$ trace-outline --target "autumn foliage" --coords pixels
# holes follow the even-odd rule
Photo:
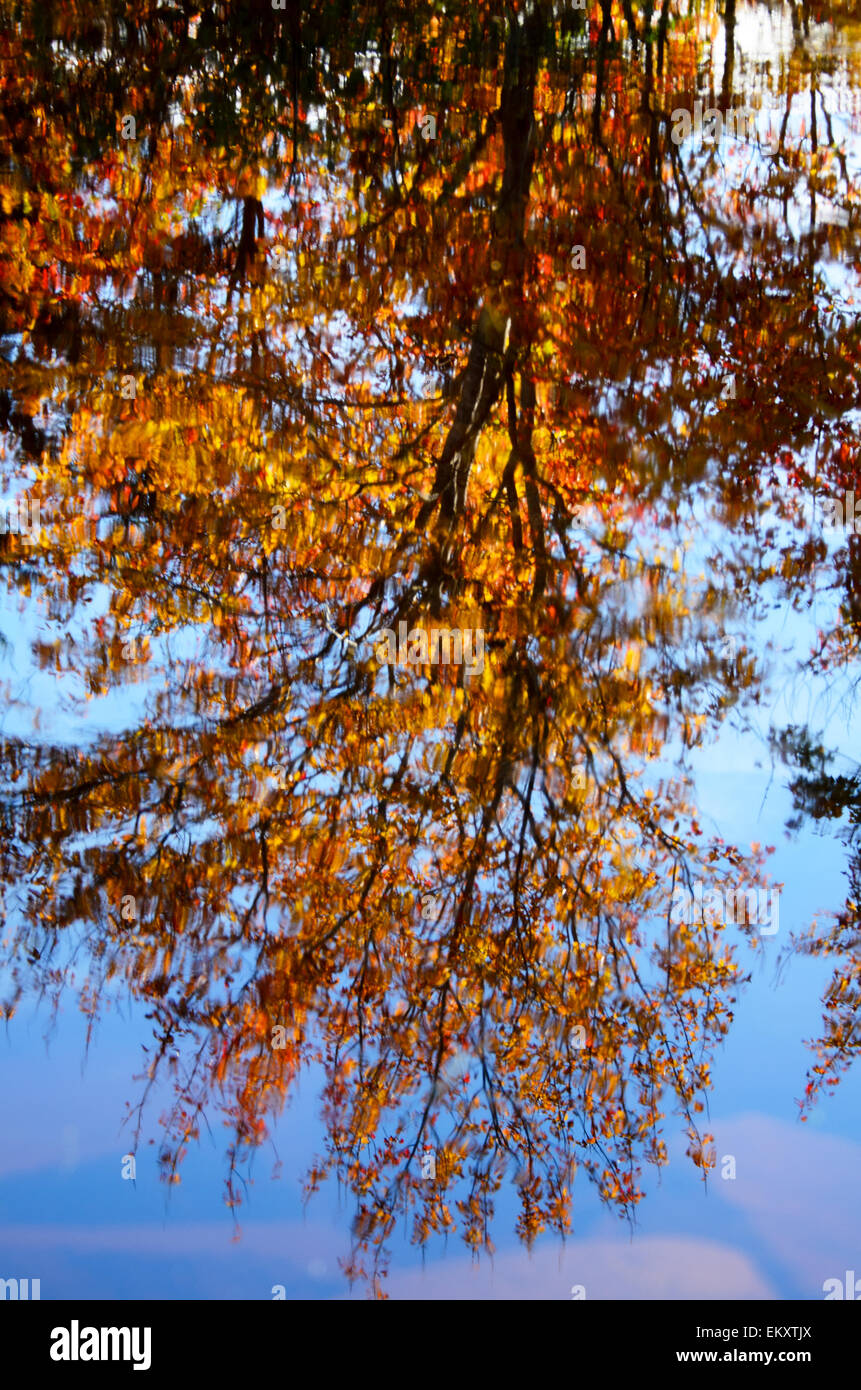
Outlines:
[[[744,973],[732,928],[672,924],[666,907],[676,881],[759,882],[763,856],[703,835],[683,759],[741,701],[757,698],[762,672],[744,647],[728,660],[721,639],[767,581],[792,594],[827,562],[801,529],[803,505],[820,486],[856,479],[858,334],[824,271],[834,262],[854,277],[856,190],[824,125],[785,128],[780,149],[705,151],[673,145],[669,112],[691,100],[706,43],[735,7],[598,5],[323,6],[276,11],[263,2],[231,8],[68,3],[45,12],[1,5],[0,374],[4,484],[41,500],[39,539],[0,536],[1,570],[42,684],[53,680],[64,723],[25,728],[15,674],[5,676],[16,731],[3,735],[0,858],[9,914],[7,1018],[25,991],[77,989],[89,1017],[121,982],[153,1019],[150,1081],[179,1056],[162,1162],[169,1178],[213,1106],[232,1126],[227,1200],[238,1202],[236,1175],[309,1063],[319,1079],[327,1144],[307,1188],[336,1173],[356,1195],[354,1274],[380,1272],[394,1222],[408,1209],[418,1242],[444,1230],[490,1248],[494,1200],[503,1182],[516,1182],[521,1237],[570,1228],[577,1168],[626,1216],[639,1200],[641,1165],[665,1162],[664,1117],[680,1114],[697,1164],[710,1166],[698,1119]],[[485,670],[381,663],[374,636],[401,623],[485,632]],[[842,200],[852,219],[789,237],[779,212],[789,196]],[[790,536],[777,560],[762,524],[762,491],[786,483],[774,507]],[[793,60],[767,97],[810,101],[813,78]],[[852,605],[858,567],[835,577]],[[420,1172],[427,1145],[438,1157],[434,1182]],[[819,473],[809,472],[809,444],[822,437]],[[844,633],[828,659],[855,660]],[[724,73],[723,102],[743,102]],[[88,967],[70,984],[73,951]]]

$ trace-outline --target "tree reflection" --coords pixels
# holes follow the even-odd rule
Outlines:
[[[839,315],[825,262],[848,264],[851,226],[788,232],[789,197],[856,197],[830,130],[798,135],[787,119],[774,149],[760,130],[750,151],[675,145],[670,112],[689,101],[704,32],[652,7],[452,6],[444,17],[359,6],[278,12],[260,3],[229,12],[81,4],[9,22],[4,65],[0,384],[8,470],[42,505],[39,545],[0,536],[3,572],[26,612],[43,602],[34,658],[57,678],[71,728],[88,698],[113,700],[101,733],[4,737],[1,866],[11,895],[8,1017],[26,990],[77,991],[92,1018],[120,979],[149,1007],[156,1037],[147,1086],[170,1066],[176,1091],[161,1158],[169,1178],[213,1106],[233,1125],[227,1200],[238,1202],[237,1175],[306,1063],[319,1065],[327,1146],[308,1187],[335,1173],[356,1195],[354,1273],[379,1274],[398,1213],[413,1212],[415,1239],[457,1229],[472,1247],[490,1246],[494,1200],[507,1174],[518,1186],[521,1237],[570,1226],[573,1172],[580,1165],[624,1216],[638,1202],[640,1165],[664,1162],[664,1107],[681,1113],[695,1162],[709,1166],[698,1118],[743,975],[724,926],[672,922],[668,904],[677,883],[757,884],[763,859],[702,835],[683,760],[739,700],[758,697],[762,672],[725,629],[752,620],[774,569],[761,523],[761,486],[786,477],[774,514],[789,529],[802,525],[808,447],[837,416],[841,447],[854,444],[858,335]],[[470,678],[456,662],[387,664],[375,638],[397,628],[482,631],[485,669]],[[727,5],[719,110],[739,105],[735,6]],[[825,562],[821,547],[792,539],[780,577],[790,588]],[[807,73],[814,118],[822,71]],[[84,986],[70,979],[71,960],[88,962]],[[140,681],[144,706],[117,690]]]

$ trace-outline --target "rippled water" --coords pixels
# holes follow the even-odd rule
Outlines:
[[[655,9],[452,3],[428,13],[355,6],[2,6],[0,174],[2,960],[4,1130],[0,1139],[0,1278],[41,1278],[41,1297],[223,1297],[813,1298],[857,1262],[859,887],[855,690],[861,615],[858,335],[859,27],[848,6],[667,4]]]

